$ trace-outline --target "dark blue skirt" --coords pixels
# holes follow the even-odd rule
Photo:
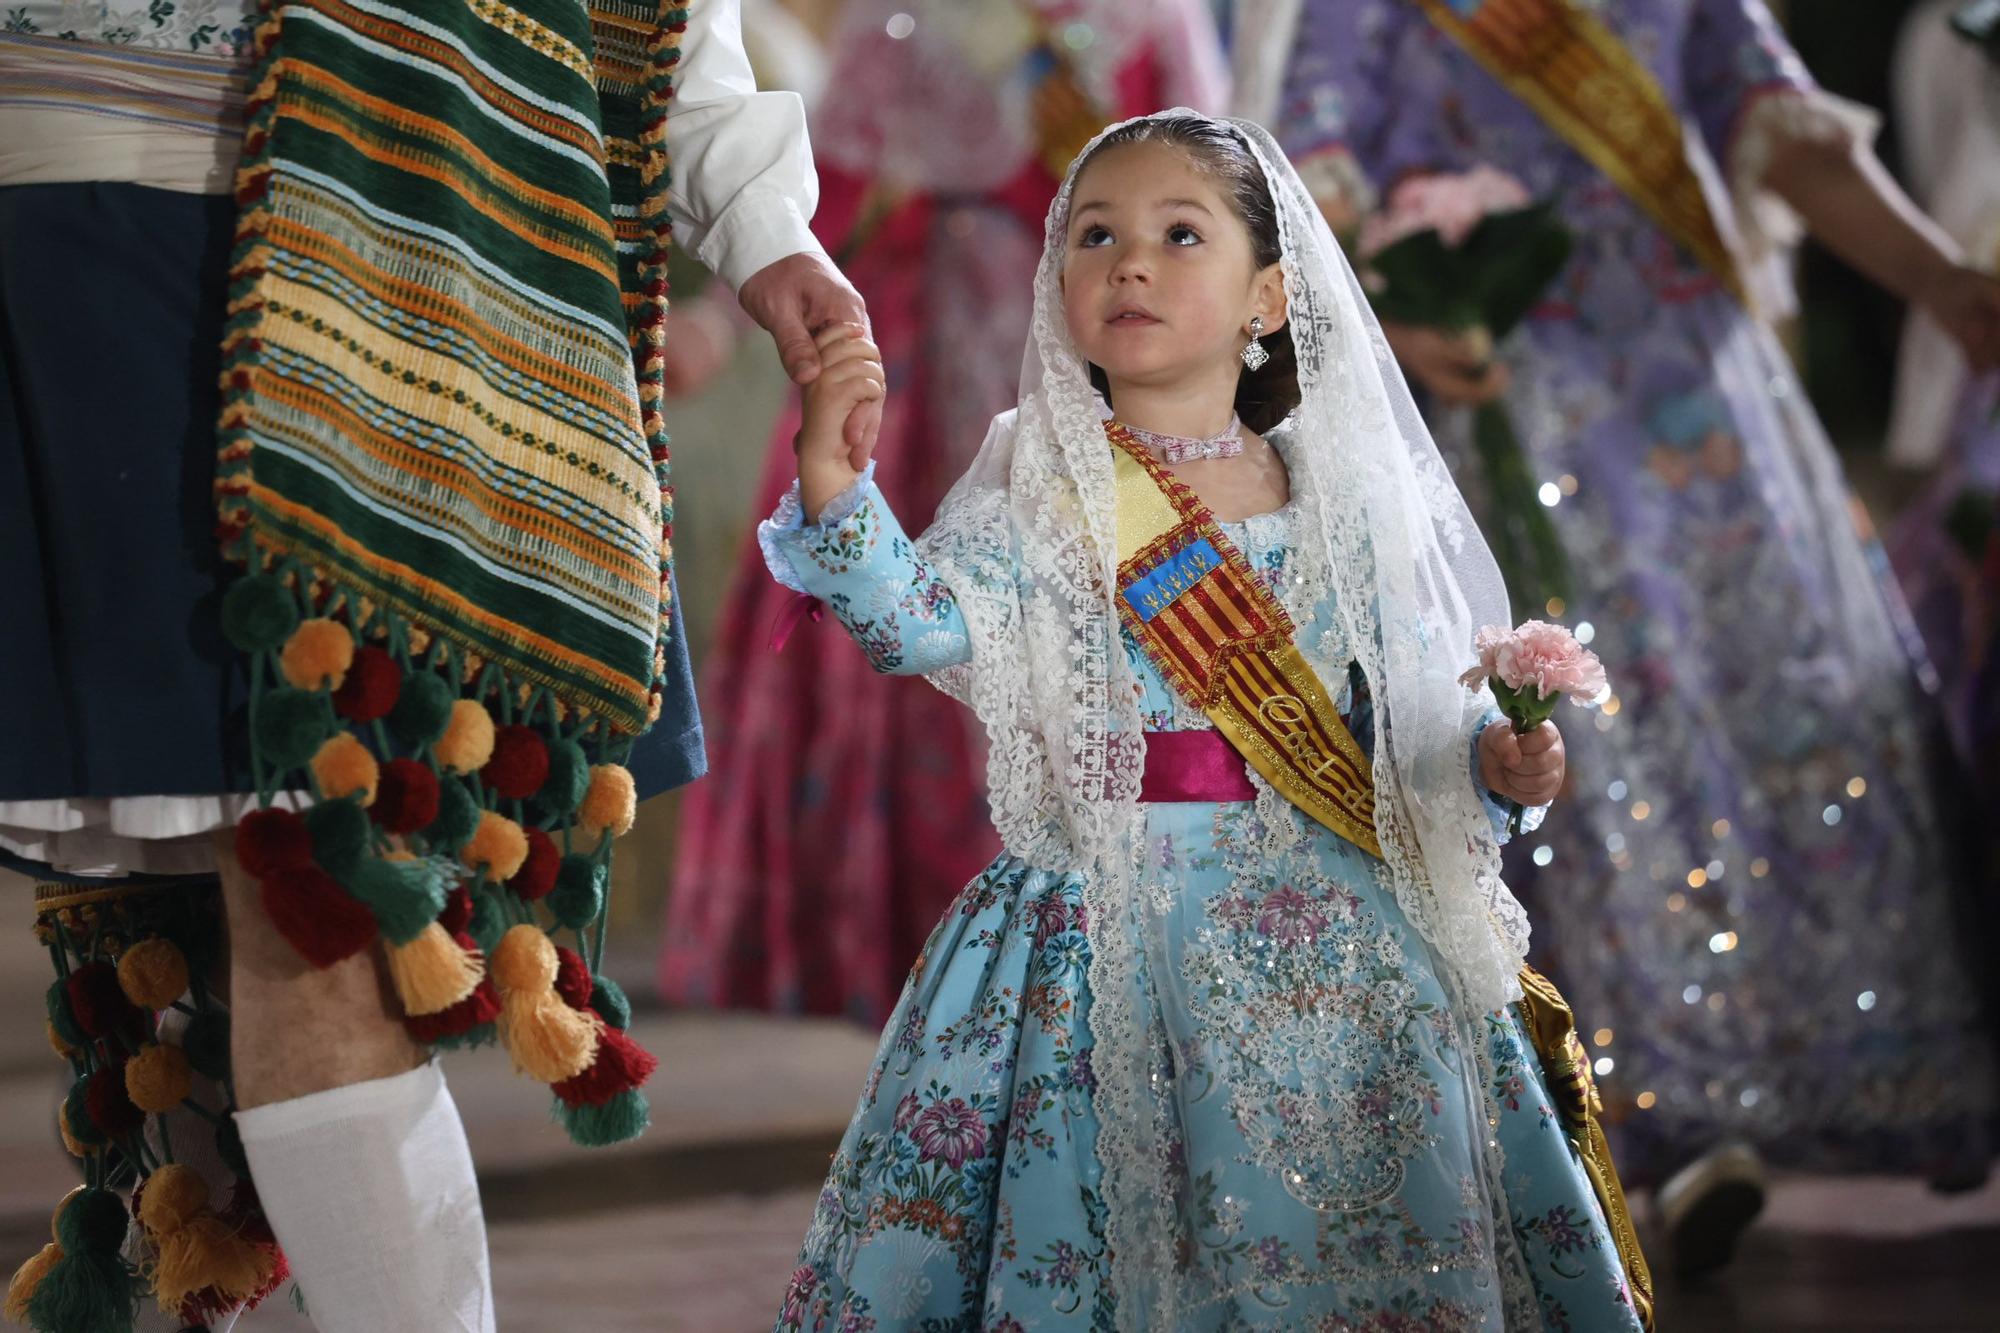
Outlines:
[[[219,628],[218,602],[230,572],[217,553],[212,500],[221,337],[234,212],[230,200],[107,182],[0,187],[0,801],[251,791],[244,741],[245,679]],[[664,713],[629,761],[643,797],[699,777],[706,759],[684,639],[675,621]]]

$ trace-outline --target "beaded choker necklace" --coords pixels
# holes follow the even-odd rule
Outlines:
[[[1137,440],[1167,464],[1176,465],[1192,461],[1240,456],[1245,449],[1240,436],[1242,428],[1240,419],[1232,415],[1232,419],[1221,432],[1206,438],[1189,438],[1148,431],[1125,423],[1120,423]]]

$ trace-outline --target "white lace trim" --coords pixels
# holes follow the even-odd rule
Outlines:
[[[857,512],[874,494],[875,460],[871,459],[860,475],[848,487],[827,503],[815,524],[807,525],[804,521],[799,482],[795,479],[769,518],[759,524],[756,533],[759,548],[774,579],[791,590],[802,593],[806,590],[787,547],[795,547],[803,540],[822,535]]]

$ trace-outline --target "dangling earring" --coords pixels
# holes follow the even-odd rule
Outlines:
[[[1270,360],[1270,354],[1261,344],[1259,340],[1263,332],[1263,322],[1261,318],[1253,316],[1249,324],[1250,340],[1241,351],[1241,359],[1246,369],[1254,373],[1263,367]]]

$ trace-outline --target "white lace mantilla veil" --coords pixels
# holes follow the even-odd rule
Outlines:
[[[1111,1275],[1123,1327],[1176,1327],[1175,1102],[1142,983],[1145,920],[1161,912],[1142,876],[1138,803],[1144,748],[1135,681],[1118,638],[1112,459],[1086,369],[1067,333],[1059,289],[1074,165],[1049,213],[1018,408],[996,419],[970,471],[952,488],[919,546],[954,592],[973,639],[972,661],[931,678],[974,709],[990,733],[989,802],[1007,850],[1030,864],[1080,877],[1088,916],[1091,1059]],[[1336,599],[1340,630],[1374,691],[1378,831],[1385,853],[1385,881],[1437,957],[1446,984],[1469,1013],[1498,1009],[1517,997],[1528,923],[1502,880],[1493,828],[1468,775],[1469,731],[1491,700],[1460,685],[1478,626],[1509,623],[1501,576],[1424,425],[1349,264],[1292,167],[1261,126],[1229,120],[1261,165],[1275,201],[1302,403],[1291,416],[1290,483],[1299,517],[1295,572]]]

